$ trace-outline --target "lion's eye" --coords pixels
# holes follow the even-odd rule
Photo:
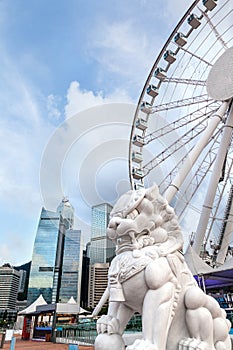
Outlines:
[[[134,219],[139,215],[139,213],[137,209],[134,209],[133,211],[128,214],[126,218],[129,219],[133,220]]]
[[[111,213],[109,217],[110,220],[117,217],[120,218],[124,218],[123,214],[121,213],[123,212],[117,212],[111,215]]]

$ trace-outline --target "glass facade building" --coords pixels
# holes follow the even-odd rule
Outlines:
[[[63,255],[62,270],[60,289],[59,296],[59,302],[67,302],[72,296],[79,305],[80,303],[81,279],[82,265],[82,257],[83,253],[82,244],[82,238],[80,230],[67,230],[65,235]]]
[[[104,203],[92,207],[92,214],[91,235],[90,258],[90,265],[97,263],[110,263],[112,259],[115,255],[115,246],[113,242],[107,238],[106,234],[106,230],[109,220],[109,216],[112,209],[112,206],[106,203]]]
[[[28,290],[28,296],[27,298],[29,306],[32,303],[42,294],[47,303],[51,303],[52,299],[52,293],[54,273],[54,269],[55,265],[57,248],[59,227],[60,221],[60,217],[59,213],[49,211],[44,208],[42,208],[41,214],[34,244],[31,267]]]
[[[100,299],[103,293],[106,288],[108,281],[108,272],[109,266],[111,261],[115,255],[115,245],[111,240],[107,238],[106,231],[108,225],[110,213],[112,209],[112,206],[106,203],[104,203],[92,207],[91,239],[90,246],[90,264],[89,277],[88,300],[88,306],[92,307],[96,306]]]
[[[80,285],[79,281],[80,277],[79,269],[82,264],[81,241],[81,232],[77,230],[72,230],[74,218],[74,209],[66,197],[58,207],[56,212],[49,211],[42,207],[41,214],[34,244],[29,282],[27,299],[29,305],[32,303],[42,294],[47,303],[55,303],[61,301],[65,302],[69,300],[71,296],[77,299],[79,295]],[[68,292],[69,287],[70,291]]]
[[[66,197],[64,197],[62,201],[57,208],[57,214],[58,212],[61,216],[66,222],[66,228],[70,228],[72,229],[74,221],[74,208]]]

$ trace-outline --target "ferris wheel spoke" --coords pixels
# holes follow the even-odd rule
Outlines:
[[[214,115],[213,120],[209,127],[206,130],[207,124],[207,120],[208,122],[210,116],[210,112],[204,115],[201,120],[197,123],[195,123],[195,127],[189,128],[191,129],[185,132],[176,140],[172,143],[167,146],[162,152],[158,154],[152,159],[144,165],[142,167],[140,170],[144,177],[149,174],[152,170],[158,166],[167,159],[173,154],[179,151],[183,147],[188,145],[188,143],[192,141],[198,136],[202,133],[205,133],[204,140],[202,144],[202,147],[207,144],[210,138],[214,128],[216,128],[222,117],[222,112],[224,115],[227,103],[225,107],[221,107]],[[156,139],[160,134],[160,138],[161,137],[170,132],[175,130],[170,126],[164,128],[159,130],[159,134],[153,136]],[[202,151],[197,145],[198,150],[198,154]],[[191,148],[190,154],[194,151]],[[179,126],[179,127],[184,126],[184,124]],[[191,145],[189,148],[193,147]],[[162,135],[161,130],[163,133]]]
[[[181,172],[180,172],[174,180],[171,185],[167,190],[165,195],[169,203],[176,193],[189,172],[191,164],[194,164],[199,156],[203,149],[206,145],[212,134],[217,127],[226,112],[229,105],[229,102],[224,102],[220,107],[218,111],[213,116],[211,121],[208,125],[199,141],[192,150],[189,155],[190,157],[191,162],[189,161],[185,163]]]
[[[226,43],[223,39],[219,32],[218,31],[215,25],[214,25],[206,12],[203,12],[205,19],[206,17],[207,22],[211,28],[217,39],[226,50],[228,47]]]
[[[203,132],[206,130],[206,126],[202,121],[197,124],[190,130],[189,130],[183,134],[176,140],[172,143],[165,149],[159,154],[155,156],[155,157],[142,167],[143,172],[148,175],[151,170],[152,170],[162,162],[164,162],[167,158],[173,154],[178,151],[190,142],[192,141]],[[207,121],[208,117],[205,117],[204,121]]]
[[[210,169],[215,160],[217,151],[219,146],[219,136],[221,133],[221,129],[218,129],[214,135],[213,135],[209,141],[207,147],[206,145],[207,150],[206,152],[194,173],[189,182],[186,183],[186,188],[190,187],[191,185],[194,189],[194,195],[199,187],[202,181],[203,180]],[[189,155],[186,154],[180,161],[169,173],[160,183],[163,186],[166,181],[168,184],[168,179],[172,179],[177,172],[177,166],[179,169]],[[186,196],[187,191],[183,189],[182,196]]]
[[[186,207],[186,206],[190,204],[197,192],[200,188],[208,173],[213,165],[216,158],[219,145],[219,137],[221,130],[219,129],[213,137],[211,141],[211,145],[203,157],[202,161],[199,164],[193,175],[190,180],[186,183],[185,189],[183,189],[182,194],[182,201],[184,202],[181,210],[179,210],[178,214],[177,214],[180,219],[185,211]],[[192,193],[190,194],[189,188],[192,188]],[[179,198],[179,193],[178,195],[178,200]]]
[[[223,35],[228,34],[228,32],[231,32],[233,27],[233,23],[229,28],[228,27],[224,33],[223,31]],[[230,46],[232,45],[230,44],[233,40],[233,38],[228,38],[230,39],[226,41],[227,46],[231,47]]]
[[[164,82],[180,84],[184,84],[198,86],[204,86],[206,85],[206,81],[196,80],[188,79],[184,79],[172,77],[173,78],[166,78],[165,77]]]
[[[206,64],[206,65],[211,67],[213,65],[210,62],[206,61],[203,57],[199,56],[185,48],[186,47],[180,47],[180,51],[181,50],[187,53],[191,56],[195,58],[200,62],[202,62]]]
[[[158,166],[167,159],[173,154],[181,149],[182,147],[187,146],[188,143],[192,141],[203,132],[206,130],[206,126],[205,121],[206,123],[209,118],[209,113],[198,123],[195,124],[195,128],[192,128],[188,131],[179,137],[176,141],[171,144],[159,154],[158,154],[151,160],[142,167],[142,171],[143,171],[145,175],[143,176],[150,174],[148,173],[154,169],[154,168]],[[163,136],[165,135],[164,128],[162,129],[164,133],[163,135],[161,134],[161,130],[158,130],[159,134],[155,134],[154,133],[153,137],[156,138],[159,136],[157,135]],[[169,126],[167,130],[167,134],[168,133],[175,130]],[[192,152],[192,145],[190,148],[190,152]],[[206,142],[208,143],[208,138]]]
[[[217,107],[216,109],[214,105],[213,111],[212,108],[207,114],[206,111],[207,105],[204,106],[196,110],[191,113],[189,113],[181,118],[174,121],[164,126],[149,134],[145,135],[143,140],[145,145],[151,142],[157,138],[160,137],[164,136],[177,130],[187,125],[191,126],[192,125],[199,125],[204,122],[206,122],[208,118],[213,112],[217,111]],[[211,103],[207,106],[210,107],[212,103]]]
[[[140,107],[140,110],[147,115],[148,114],[152,114],[160,112],[169,110],[188,106],[192,105],[206,102],[208,104],[215,103],[216,105],[216,102],[209,98],[207,94],[202,94],[204,95],[201,95],[189,98],[177,100],[162,104],[154,106],[153,106],[147,102],[143,101]]]

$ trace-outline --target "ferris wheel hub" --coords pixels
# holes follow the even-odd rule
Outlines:
[[[233,46],[224,52],[218,59],[213,66],[210,71],[207,80],[207,92],[210,97],[216,100],[225,101],[230,100],[233,96]]]

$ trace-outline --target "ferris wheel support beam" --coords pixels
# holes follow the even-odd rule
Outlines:
[[[216,261],[217,265],[221,265],[224,264],[225,258],[227,254],[229,244],[230,244],[232,232],[233,232],[233,201],[231,201],[231,205],[228,218],[224,232],[224,234],[222,240],[220,249],[217,256]]]
[[[228,102],[224,102],[214,114],[211,119],[208,125],[201,138],[195,146],[191,151],[185,161],[180,171],[170,185],[165,193],[165,197],[169,204],[184,181],[186,177],[191,170],[194,164],[201,153],[207,144],[210,138],[225,114],[229,104]]]
[[[210,180],[203,206],[200,219],[198,225],[193,246],[196,253],[199,254],[203,243],[209,220],[214,201],[215,195],[219,181],[221,175],[222,169],[232,136],[233,120],[233,109],[231,106],[230,112],[227,119],[223,133],[219,149],[214,165],[213,171]]]

